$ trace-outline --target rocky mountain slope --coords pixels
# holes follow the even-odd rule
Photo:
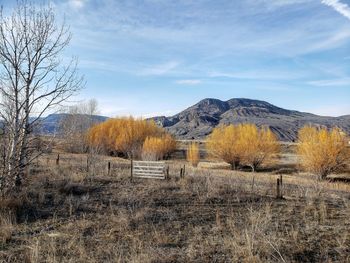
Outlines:
[[[225,101],[209,98],[203,100],[198,103],[175,115],[170,117],[162,116],[152,118],[159,125],[167,129],[170,133],[174,134],[177,138],[186,139],[196,139],[205,138],[212,130],[215,127],[222,124],[235,124],[248,122],[257,124],[259,126],[265,125],[270,127],[273,132],[283,141],[294,141],[297,137],[297,131],[306,124],[310,124],[328,127],[338,126],[350,135],[350,115],[335,117],[330,117],[320,116],[309,113],[283,109],[264,101],[255,100],[240,98],[236,98]]]

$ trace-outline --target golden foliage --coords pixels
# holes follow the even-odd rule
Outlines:
[[[279,144],[275,135],[271,131],[271,130],[265,127],[259,129],[256,125],[252,124],[242,124],[238,126],[239,134],[238,144],[239,144],[238,148],[241,154],[240,155],[241,161],[246,165],[250,166],[254,172],[262,163],[269,161],[275,154],[279,152]]]
[[[197,167],[198,164],[200,159],[199,147],[198,143],[193,142],[188,146],[187,153],[186,152],[187,161],[191,163],[193,165],[191,166]]]
[[[238,147],[237,141],[239,137],[237,126],[230,125],[228,126],[222,126],[215,128],[209,136],[207,140],[206,145],[208,152],[212,154],[213,156],[221,159],[230,164],[232,169],[234,169],[239,166],[241,156]]]
[[[172,152],[176,149],[176,142],[174,138],[170,135],[169,134],[165,134],[160,137],[147,137],[144,142],[143,144],[142,153],[142,159],[145,160],[160,160],[166,158]]]
[[[237,125],[222,126],[214,129],[212,133],[207,140],[207,149],[213,156],[221,159],[230,164],[232,169],[236,169],[241,163],[250,166],[254,172],[261,164],[262,164],[268,160],[279,151],[279,145],[276,136],[267,128],[259,128],[253,124],[241,124]]]
[[[92,145],[96,146],[97,145],[101,147],[108,152],[120,153],[126,155],[130,158],[136,158],[140,155],[144,142],[147,137],[160,137],[166,132],[152,121],[148,121],[140,119],[135,119],[130,117],[128,118],[119,118],[109,119],[102,123],[96,125],[91,128],[88,133],[88,142]]]
[[[305,170],[315,174],[324,179],[329,174],[333,172],[337,172],[345,166],[350,157],[349,150],[347,146],[348,142],[346,136],[340,129],[336,128],[329,130],[322,128],[318,128],[310,126],[306,126],[299,130],[297,152],[300,157],[300,164]]]

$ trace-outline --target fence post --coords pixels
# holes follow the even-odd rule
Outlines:
[[[86,164],[87,172],[89,172],[89,158],[87,155]]]
[[[280,182],[281,188],[283,184],[282,181],[282,174],[280,174]]]
[[[282,174],[280,176],[280,197],[283,198],[283,187]]]
[[[282,176],[279,176],[281,177],[277,179],[276,192],[276,198],[279,199],[283,199],[282,186]]]
[[[169,174],[169,164],[166,169],[166,179],[169,180],[170,179]]]
[[[56,160],[56,165],[59,165],[60,158],[60,154],[58,154]]]
[[[130,180],[132,183],[133,179],[133,161],[131,158],[131,170],[130,168],[131,172]]]

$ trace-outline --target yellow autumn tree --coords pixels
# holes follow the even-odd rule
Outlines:
[[[279,145],[276,137],[267,127],[259,128],[254,124],[246,124],[232,125],[215,128],[207,140],[207,149],[210,154],[215,157],[221,159],[230,164],[232,169],[236,169],[241,164],[247,165],[251,167],[254,172],[258,167],[272,158],[279,150]]]
[[[102,123],[96,125],[91,128],[88,133],[88,140],[91,145],[100,145],[106,152],[125,155],[130,158],[139,158],[144,142],[147,137],[159,137],[165,134],[164,130],[156,125],[153,121],[148,121],[140,119],[135,119],[130,117],[128,118],[119,118],[109,119]]]
[[[269,128],[265,127],[259,128],[254,124],[242,124],[237,127],[239,135],[239,139],[236,142],[240,145],[237,147],[240,151],[241,162],[246,165],[251,167],[253,172],[261,165],[266,162],[271,160],[273,156],[279,152],[279,144],[276,137]]]
[[[325,128],[318,128],[310,126],[306,126],[299,130],[298,139],[297,152],[299,156],[301,165],[305,170],[318,175],[321,180],[331,173],[336,172],[344,168],[350,157],[348,145],[348,141],[345,134],[340,129],[336,128],[329,130]]]
[[[199,147],[198,143],[192,142],[188,147],[186,154],[187,161],[191,163],[193,167],[197,167],[198,163],[199,163],[200,157]]]
[[[176,142],[174,138],[170,135],[169,134],[165,134],[160,137],[147,137],[144,142],[143,144],[142,153],[142,159],[145,160],[153,160],[155,161],[163,159],[168,157],[170,153],[174,151],[176,148]]]
[[[241,151],[239,148],[240,145],[236,142],[239,138],[239,131],[237,126],[233,125],[227,126],[222,126],[215,128],[212,132],[208,137],[206,142],[206,146],[209,153],[216,158],[221,159],[231,165],[231,169],[235,169],[239,166],[241,159]]]
[[[165,133],[167,134],[162,135],[163,147],[163,149],[162,154],[163,158],[167,159],[171,156],[169,155],[176,150],[177,144],[175,139],[172,135]]]

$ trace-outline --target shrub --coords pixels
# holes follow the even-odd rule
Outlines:
[[[199,148],[198,143],[194,143],[193,141],[188,147],[186,155],[187,159],[187,161],[191,163],[193,165],[191,166],[197,167],[198,164],[200,159],[199,150]]]
[[[230,164],[232,169],[236,169],[239,165],[241,160],[240,151],[238,147],[237,141],[239,137],[237,126],[233,125],[223,126],[215,128],[208,138],[206,144],[207,149],[210,154],[217,158],[219,158]]]
[[[91,146],[99,146],[107,152],[119,155],[121,154],[130,158],[136,158],[140,157],[143,145],[147,137],[160,137],[165,135],[165,131],[159,127],[152,121],[148,121],[140,119],[135,119],[131,117],[127,118],[121,118],[109,119],[102,123],[96,125],[91,128],[88,133],[88,141]]]
[[[298,140],[297,152],[300,158],[300,164],[305,170],[318,175],[320,179],[323,179],[332,172],[336,172],[344,168],[350,157],[347,145],[348,143],[345,134],[340,129],[336,128],[329,130],[322,128],[318,128],[309,126],[305,126],[299,131]]]
[[[266,162],[272,158],[275,154],[279,152],[279,144],[275,135],[271,131],[271,130],[265,127],[259,129],[256,125],[252,124],[242,124],[238,126],[239,134],[239,138],[237,142],[239,145],[238,149],[241,151],[241,161],[246,165],[251,166],[253,173],[262,163]]]
[[[264,127],[259,129],[255,124],[241,124],[237,125],[222,126],[214,129],[212,133],[207,140],[207,149],[213,156],[221,159],[230,164],[232,169],[235,169],[242,163],[251,167],[254,172],[261,164],[262,164],[271,158],[274,154],[278,152],[279,146],[275,135],[268,128]]]
[[[144,142],[143,144],[142,153],[142,159],[145,160],[160,160],[169,157],[169,154],[175,150],[176,146],[176,142],[174,138],[170,135],[166,134],[160,137],[147,137]]]

